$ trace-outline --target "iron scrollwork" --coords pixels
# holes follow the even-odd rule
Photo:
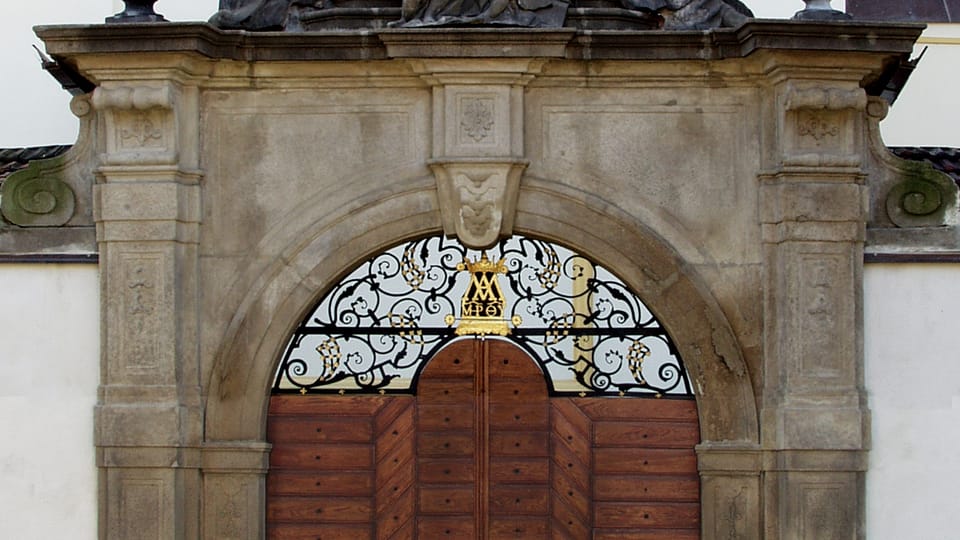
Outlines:
[[[325,295],[295,331],[286,348],[275,379],[273,392],[408,393],[415,391],[417,376],[429,359],[458,335],[450,323],[471,280],[463,271],[465,261],[487,257],[452,240],[437,235],[397,246],[363,263]],[[692,397],[692,387],[674,343],[654,315],[624,283],[598,264],[561,246],[541,240],[514,235],[488,251],[490,260],[502,261],[506,268],[503,290],[509,319],[524,322],[504,337],[528,352],[540,365],[554,395],[622,395]]]

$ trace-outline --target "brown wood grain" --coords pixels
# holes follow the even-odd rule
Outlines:
[[[695,401],[688,400],[621,398],[549,398],[541,369],[518,348],[500,340],[454,342],[432,360],[420,375],[416,396],[286,395],[271,398],[267,438],[273,445],[267,482],[267,538],[427,539],[526,538],[685,540],[699,538],[699,480],[694,446],[700,441]]]
[[[418,498],[420,513],[425,515],[450,514],[471,515],[475,504],[475,490],[469,485],[458,485],[453,487],[437,486],[420,486]]]
[[[449,459],[439,458],[418,459],[418,475],[420,483],[435,484],[470,483],[471,486],[477,480],[473,456],[462,458]]]
[[[489,474],[490,481],[494,483],[525,484],[533,483],[538,484],[544,484],[549,481],[550,465],[546,460],[535,457],[531,458],[517,457],[490,457]]]
[[[327,496],[344,496],[349,497],[372,496],[374,492],[374,476],[372,471],[336,471],[332,472],[292,470],[274,470],[270,471],[267,480],[267,493],[270,498],[280,495]]]
[[[268,440],[296,443],[312,443],[316,444],[331,443],[358,443],[369,442],[372,436],[373,428],[372,423],[369,418],[357,417],[312,417],[278,416],[271,419],[267,431]]]
[[[549,487],[545,484],[538,485],[492,485],[489,492],[490,502],[490,511],[492,515],[509,515],[546,516],[549,511]]]
[[[374,515],[371,498],[367,497],[359,498],[333,497],[276,497],[267,507],[267,519],[271,521],[279,521],[301,523],[313,522],[322,523],[369,523]]]
[[[696,475],[682,476],[655,476],[621,475],[595,475],[593,479],[594,491],[593,500],[598,501],[639,501],[643,502],[676,501],[695,502],[699,500],[699,479]]]
[[[419,538],[425,539],[470,539],[475,538],[476,522],[474,518],[421,516],[418,519],[417,529]]]
[[[594,532],[592,538],[594,540],[700,540],[700,535],[699,526],[694,528],[682,529],[599,529]]]
[[[596,448],[594,452],[595,458],[595,470],[596,474],[621,473],[654,474],[681,475],[685,473],[697,474],[697,462],[696,455],[692,448],[682,449],[626,448]]]
[[[285,394],[271,396],[268,415],[297,415],[318,417],[337,416],[354,416],[369,417],[376,413],[389,398],[383,396],[341,395],[292,395]]]
[[[594,523],[598,529],[607,528],[694,528],[699,526],[700,511],[698,503],[639,503],[617,502],[595,502],[594,507]]]
[[[418,455],[426,457],[447,457],[470,456],[474,455],[476,441],[472,432],[449,430],[451,431],[423,432],[419,433],[417,447]]]
[[[326,540],[361,540],[374,538],[372,529],[369,525],[349,524],[308,524],[286,523],[273,523],[267,522],[267,538],[271,540],[315,540],[319,539]]]
[[[541,456],[545,458],[549,455],[549,434],[545,431],[501,431],[490,433],[489,451],[492,455],[503,456]]]
[[[594,444],[598,446],[633,446],[671,448],[691,448],[699,442],[699,430],[696,423],[623,421],[595,421],[594,426]]]
[[[376,457],[378,461],[390,454],[398,447],[408,448],[409,456],[414,455],[412,446],[415,435],[414,425],[415,409],[413,402],[407,402],[390,423],[385,422],[378,419],[376,423],[382,427],[377,430],[375,443],[376,449]]]
[[[376,516],[376,538],[381,539],[387,539],[396,536],[412,536],[415,524],[415,497],[413,493],[414,489],[409,489],[385,506]]]
[[[499,516],[491,519],[488,538],[492,540],[509,539],[534,539],[547,538],[549,534],[549,519],[545,517],[503,517]]]
[[[283,468],[305,470],[369,470],[373,464],[373,450],[372,445],[361,445],[353,444],[331,445],[287,444],[273,447],[270,457],[270,467],[279,469]]]
[[[645,420],[687,421],[696,422],[698,418],[696,401],[691,399],[657,399],[633,397],[625,399],[602,397],[604,398],[570,398],[580,409],[592,419],[609,421],[616,420],[635,420],[641,418]]]
[[[432,405],[454,403],[473,403],[474,395],[473,379],[430,379],[426,377],[427,373],[423,373],[418,384],[418,403],[424,403]]]
[[[441,405],[419,404],[417,408],[417,416],[418,428],[425,431],[463,430],[472,432],[474,428],[474,406],[472,401],[467,404],[447,404]]]
[[[498,430],[526,430],[531,429],[547,431],[549,423],[549,408],[547,399],[543,399],[519,404],[505,405],[491,402],[489,416],[490,424]]]

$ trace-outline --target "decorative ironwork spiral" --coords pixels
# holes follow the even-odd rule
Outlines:
[[[407,393],[417,386],[414,381],[426,362],[457,336],[444,318],[456,312],[470,277],[456,269],[465,259],[477,260],[479,254],[452,240],[437,236],[406,243],[384,252],[363,263],[327,293],[293,333],[278,369],[273,392],[356,392]],[[540,364],[554,394],[661,396],[692,397],[692,388],[672,339],[646,306],[626,285],[603,267],[557,244],[515,235],[487,252],[491,260],[503,260],[507,270],[503,287],[510,318],[521,317],[523,325],[506,338],[520,346]]]

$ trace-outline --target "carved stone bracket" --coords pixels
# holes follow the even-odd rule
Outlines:
[[[864,91],[858,88],[841,88],[799,87],[790,84],[786,89],[783,99],[784,115],[783,133],[784,155],[784,165],[798,167],[859,167],[861,160],[857,154],[853,132],[857,112],[866,109],[867,97]]]
[[[94,176],[93,172],[97,165],[95,144],[99,137],[99,123],[91,112],[90,94],[73,97],[69,107],[81,122],[77,142],[62,155],[46,159],[38,159],[30,162],[27,167],[12,174],[0,184],[0,211],[7,222],[26,228],[55,227],[68,226],[77,231],[82,227],[92,227],[91,190]],[[64,238],[71,233],[65,231],[57,236]]]
[[[46,160],[31,162],[27,168],[11,175],[0,187],[0,209],[5,219],[14,224],[25,227],[58,226],[66,224],[74,215],[76,198],[73,190],[62,178],[64,155]]]
[[[430,163],[438,183],[442,221],[445,234],[456,237],[466,246],[477,249],[489,248],[501,238],[512,234],[520,179],[527,165],[524,161],[475,160],[446,161],[436,160]]]
[[[92,101],[94,108],[106,112],[107,128],[106,132],[107,152],[105,161],[110,164],[169,164],[176,161],[176,140],[174,103],[176,91],[168,84],[159,85],[100,87],[94,93]]]
[[[891,153],[882,140],[879,124],[887,115],[889,107],[881,98],[871,98],[866,110],[867,122],[864,144],[868,152],[867,168],[871,174],[870,188],[870,219],[869,228],[874,230],[900,228],[918,229],[942,228],[957,225],[960,205],[960,189],[948,176],[933,168],[929,163],[902,159]]]

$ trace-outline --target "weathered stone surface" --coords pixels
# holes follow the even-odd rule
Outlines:
[[[704,537],[777,538],[854,537],[861,533],[863,460],[869,414],[862,388],[861,272],[865,226],[875,205],[866,133],[871,106],[863,89],[910,48],[919,26],[749,22],[735,30],[674,34],[550,32],[536,45],[537,32],[443,31],[279,35],[220,32],[204,24],[139,28],[60,27],[40,29],[50,48],[98,83],[94,114],[105,130],[97,142],[96,217],[103,275],[104,357],[97,442],[101,453],[105,537],[126,539],[138,518],[144,531],[162,537],[256,538],[263,534],[266,400],[282,348],[305,311],[349,269],[396,243],[443,230],[465,203],[444,193],[433,173],[474,175],[486,166],[516,174],[516,202],[500,206],[501,227],[561,242],[589,254],[638,292],[672,334],[694,385],[700,415]],[[498,59],[494,45],[509,52]]]

